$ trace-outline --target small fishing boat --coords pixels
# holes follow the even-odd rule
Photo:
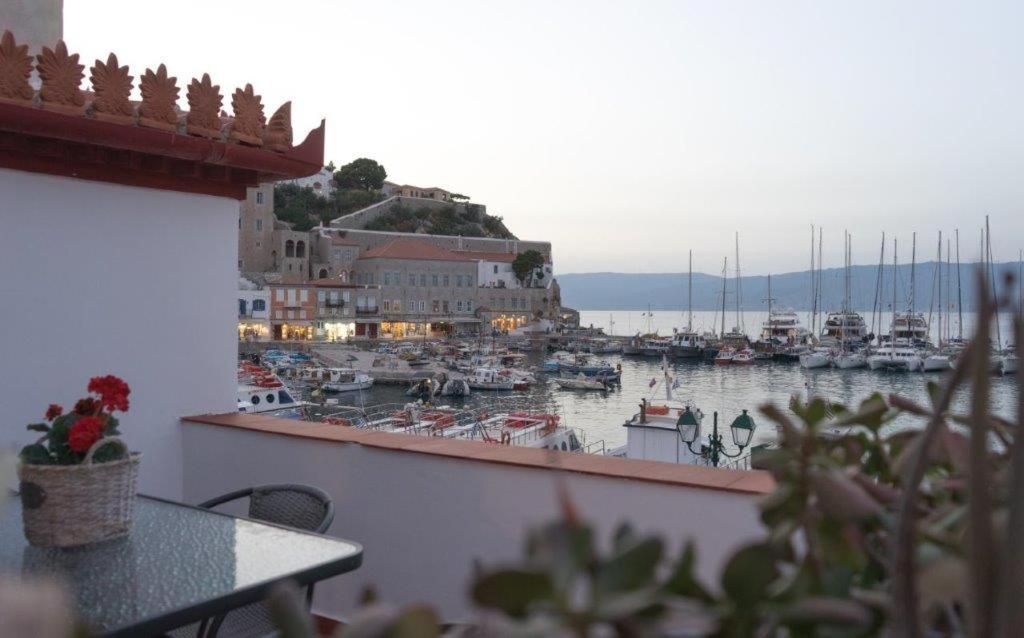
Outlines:
[[[470,388],[478,390],[511,391],[515,389],[516,384],[514,379],[509,374],[502,374],[501,370],[490,368],[477,368],[466,380]]]
[[[739,350],[733,358],[731,363],[734,365],[746,365],[753,364],[756,359],[756,354],[751,348],[744,348]]]
[[[718,350],[713,362],[718,365],[728,365],[732,363],[736,355],[737,351],[733,348],[729,346],[726,346]]]
[[[353,369],[333,368],[327,378],[323,381],[321,386],[324,391],[328,392],[339,393],[363,390],[369,389],[374,383],[374,378],[362,372],[357,371]]]
[[[572,377],[561,377],[553,379],[561,389],[592,391],[607,391],[608,387],[608,383],[600,378],[592,378],[582,374]]]

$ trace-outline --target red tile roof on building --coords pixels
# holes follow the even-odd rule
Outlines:
[[[226,97],[207,75],[181,87],[163,64],[139,74],[139,83],[113,54],[89,68],[90,90],[81,88],[86,68],[61,40],[34,57],[8,30],[0,37],[0,129],[4,150],[0,155],[0,167],[106,182],[245,199],[246,189],[263,182],[315,174],[323,165],[324,125],[312,131],[300,145],[293,145],[290,102],[285,103],[266,119],[262,99],[249,84]],[[29,82],[33,68],[37,73],[42,87],[37,91]],[[190,106],[187,112],[177,108],[181,92]],[[227,97],[234,112],[229,116],[220,109]],[[140,89],[142,101],[131,100],[132,90]]]

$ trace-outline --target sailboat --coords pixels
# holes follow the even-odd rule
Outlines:
[[[714,357],[714,363],[720,365],[730,364],[736,353],[736,348],[728,344],[725,340],[725,314],[727,283],[727,257],[723,259],[722,286],[721,296],[722,302],[721,329],[722,339],[719,344]]]
[[[722,337],[723,347],[718,356],[731,349],[733,353],[730,363],[753,363],[754,353],[749,347],[749,339],[743,330],[743,322],[741,310],[741,279],[739,263],[739,254],[738,231],[736,237],[736,266],[735,270],[736,288],[735,296],[736,300],[736,323],[730,332],[724,332],[725,312],[725,270],[723,270],[723,333]],[[737,361],[736,358],[739,354],[743,354]],[[720,362],[716,356],[716,363]]]
[[[936,268],[933,278],[932,299],[938,298],[938,312],[937,316],[938,328],[938,343],[942,343],[943,319],[942,290],[943,286],[942,269],[942,234],[939,230]],[[928,348],[922,355],[922,364],[921,371],[926,372],[939,372],[949,370],[952,366],[950,357],[935,348]],[[931,321],[931,309],[929,315],[929,325]]]
[[[669,354],[674,358],[703,358],[707,345],[706,338],[693,330],[692,293],[692,249],[689,254],[688,293],[688,310],[687,325],[685,329],[675,331],[669,344]]]
[[[818,307],[821,289],[820,275],[821,269],[821,256],[822,230],[818,228],[818,270],[815,272],[814,265],[815,261],[814,256],[814,229],[812,225],[811,260],[812,264],[811,281],[812,328],[816,325],[818,314]],[[829,367],[832,362],[832,353],[828,347],[816,347],[799,355],[800,366],[805,369],[815,369]]]
[[[883,337],[883,344],[874,351],[868,358],[868,365],[873,370],[918,371],[921,367],[922,361],[913,345],[911,340],[897,331],[897,318],[900,313],[895,312],[897,301],[897,267],[898,263],[897,242],[894,237],[893,276],[893,295],[892,306],[894,310],[890,333],[887,338]],[[902,334],[906,335],[906,330]]]
[[[852,263],[852,238],[849,233],[845,233],[844,262],[844,296],[841,311],[830,313],[825,322],[822,339],[823,344],[828,338],[838,345],[838,352],[834,355],[833,362],[836,367],[842,369],[851,369],[865,367],[868,361],[862,350],[867,328],[861,315],[850,308],[851,269]]]

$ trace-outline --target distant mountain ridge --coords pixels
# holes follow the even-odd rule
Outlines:
[[[687,273],[570,273],[557,276],[564,305],[578,309],[609,310],[644,309],[650,304],[653,309],[666,310],[686,309],[687,305]],[[809,310],[811,300],[809,271],[771,275],[773,307]],[[875,302],[878,265],[860,265],[851,267],[851,306],[856,309],[871,309]],[[693,310],[713,310],[721,307],[722,276],[693,272]],[[767,308],[768,276],[744,276],[740,280],[742,310],[763,310]],[[915,286],[914,305],[916,310],[927,312],[932,303],[933,279],[937,262],[924,262],[916,265],[914,275]],[[825,311],[840,308],[843,300],[843,268],[826,268],[821,273],[822,297],[820,305]],[[975,263],[962,263],[960,269],[961,295],[965,312],[974,308]],[[904,263],[897,268],[897,309],[906,309],[910,293],[911,266]],[[884,310],[892,305],[892,265],[883,268],[883,285],[879,295]],[[1007,273],[1017,274],[1017,262],[996,263],[996,284],[1002,286],[1002,276]],[[726,309],[735,309],[736,278],[730,276],[727,280]],[[957,290],[956,264],[949,269],[949,288],[952,306],[956,308]],[[943,263],[942,305],[947,305],[945,267]]]

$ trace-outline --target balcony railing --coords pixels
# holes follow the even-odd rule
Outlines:
[[[359,316],[377,315],[379,312],[379,307],[357,307],[356,311],[356,315]]]
[[[317,584],[313,608],[322,615],[341,618],[352,613],[352,602],[364,586],[371,583],[397,601],[429,601],[447,621],[469,616],[465,587],[477,562],[493,565],[517,557],[523,531],[557,515],[551,505],[560,489],[566,490],[587,520],[608,531],[625,519],[672,540],[681,535],[694,540],[702,553],[697,572],[706,580],[716,579],[734,549],[763,536],[756,501],[772,489],[771,477],[763,473],[709,468],[432,437],[424,438],[352,427],[325,427],[321,424],[251,415],[230,414],[185,421],[183,436],[184,501],[197,502],[244,485],[291,482],[315,485],[329,493],[338,512],[356,513],[337,522],[329,533],[360,542],[376,557],[354,573]],[[396,507],[382,507],[377,485],[399,485]],[[244,454],[224,464],[225,450],[246,450]],[[408,533],[426,524],[431,528],[428,535]],[[713,518],[692,515],[701,511],[715,511]],[[457,543],[437,543],[446,538],[459,538]],[[517,485],[514,491],[500,489],[507,484]],[[595,504],[615,502],[611,508]]]

